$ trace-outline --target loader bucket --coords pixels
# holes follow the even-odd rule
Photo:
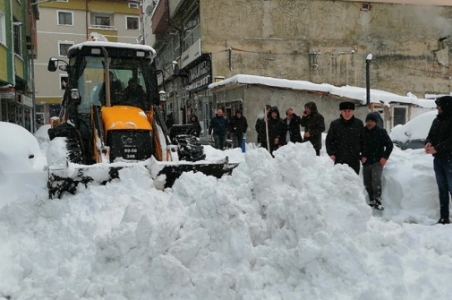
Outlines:
[[[226,159],[214,162],[182,162],[184,163],[178,162],[177,163],[171,162],[158,162],[154,160],[148,167],[152,177],[154,178],[154,185],[158,188],[164,188],[171,187],[178,178],[185,172],[200,172],[208,176],[213,176],[220,179],[224,175],[230,175],[234,168],[238,166],[238,163],[229,163],[227,157]]]
[[[116,178],[120,178],[119,174],[119,170],[137,165],[137,164],[147,168],[150,173],[156,187],[161,189],[171,187],[177,179],[185,172],[201,172],[205,174],[219,178],[226,174],[230,175],[233,169],[238,166],[238,163],[229,163],[227,158],[216,162],[181,162],[162,162],[152,158],[146,161],[133,163],[123,162],[108,164],[81,165],[70,163],[66,166],[59,168],[50,168],[48,171],[48,181],[47,183],[50,199],[57,198],[61,198],[64,192],[75,194],[77,190],[77,186],[80,184],[87,186],[90,182],[96,182],[101,184],[105,184]]]

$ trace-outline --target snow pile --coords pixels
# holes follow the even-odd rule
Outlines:
[[[264,149],[249,149],[244,156],[238,149],[222,152],[206,147],[208,158],[219,158],[220,152],[241,163],[232,174],[219,180],[199,173],[184,173],[171,189],[156,190],[146,169],[138,166],[121,170],[119,179],[104,186],[92,185],[87,189],[81,188],[76,195],[67,195],[61,200],[49,201],[45,190],[18,190],[12,201],[0,209],[0,271],[0,296],[24,299],[255,299],[447,299],[451,289],[446,283],[452,279],[451,266],[452,234],[448,226],[427,226],[402,223],[411,215],[418,214],[420,223],[431,224],[436,216],[433,211],[437,206],[436,187],[430,186],[433,173],[425,154],[399,151],[389,160],[385,175],[386,209],[380,217],[372,217],[372,210],[366,205],[362,180],[347,166],[333,164],[327,156],[316,157],[311,144],[288,144],[276,152],[274,160]],[[411,194],[405,184],[414,169],[422,178],[413,182]],[[399,215],[413,197],[416,208],[411,214]],[[429,212],[423,215],[422,206]]]

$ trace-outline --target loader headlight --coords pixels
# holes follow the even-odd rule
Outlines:
[[[78,89],[74,88],[70,90],[72,91],[71,92],[70,96],[72,100],[76,100],[80,99],[80,94]]]
[[[70,93],[70,97],[72,101],[75,105],[79,105],[81,101],[80,96],[79,90],[75,88],[73,88]]]

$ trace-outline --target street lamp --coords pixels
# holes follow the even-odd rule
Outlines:
[[[372,54],[368,54],[366,58],[366,104],[369,105],[370,103],[370,68],[370,64],[372,60]]]

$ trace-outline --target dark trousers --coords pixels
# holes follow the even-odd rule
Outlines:
[[[378,162],[368,165],[363,165],[363,179],[366,190],[369,196],[369,200],[371,201],[378,198],[381,198],[382,187],[382,183],[381,179],[383,170],[383,166]]]
[[[450,195],[452,195],[452,160],[449,158],[440,158],[434,157],[434,170],[438,187],[439,193],[440,210],[441,218],[449,219],[449,207]]]
[[[241,136],[236,133],[231,133],[231,137],[233,148],[236,148],[241,147],[242,137],[243,136]]]
[[[225,146],[225,143],[226,139],[225,135],[218,135],[216,134],[212,137],[214,137],[214,147],[217,149],[224,150]]]

